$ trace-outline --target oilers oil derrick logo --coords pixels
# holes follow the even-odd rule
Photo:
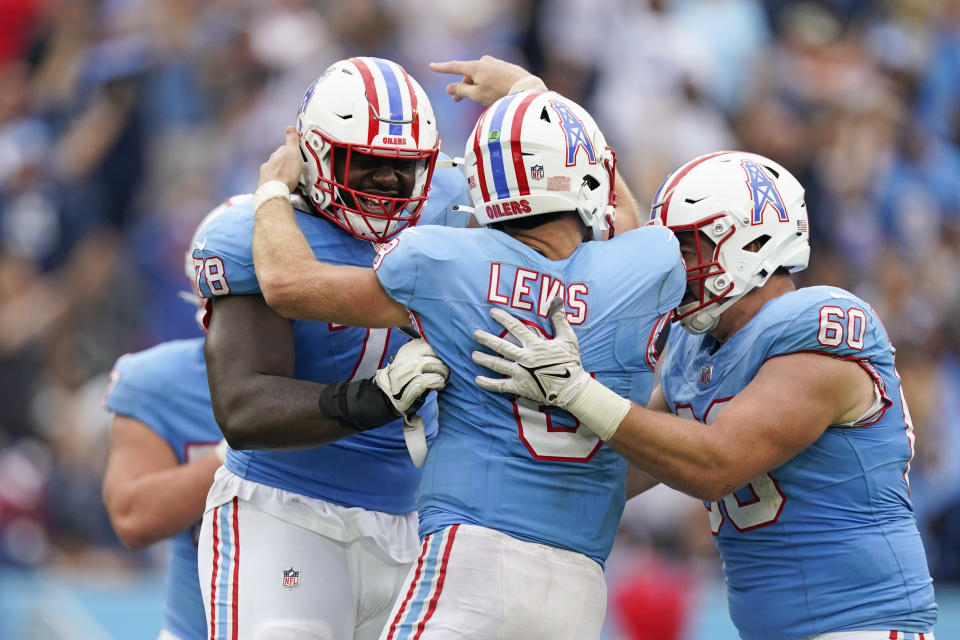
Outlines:
[[[543,165],[532,165],[530,168],[530,173],[531,179],[538,180],[543,179],[545,174]]]
[[[300,571],[292,568],[292,565],[291,568],[287,570],[282,570],[283,577],[282,586],[289,589],[295,588],[299,586],[300,578]]]
[[[297,124],[298,131],[303,129],[302,117],[315,91],[317,84],[326,74],[326,71],[323,76],[315,82],[308,88],[298,109]]]
[[[578,151],[581,147],[586,151],[590,165],[596,163],[596,155],[592,144],[586,134],[583,124],[569,108],[566,104],[557,100],[549,102],[560,117],[560,125],[566,135],[566,167],[575,165]]]
[[[741,164],[747,175],[747,185],[750,190],[751,196],[754,205],[751,225],[757,225],[763,222],[764,211],[768,207],[772,207],[780,222],[787,222],[788,218],[786,210],[781,197],[774,183],[760,165],[750,160],[742,160]]]

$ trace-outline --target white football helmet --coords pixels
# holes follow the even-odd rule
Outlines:
[[[653,198],[650,223],[667,226],[676,233],[695,231],[698,264],[687,269],[688,296],[691,292],[697,299],[679,305],[676,317],[687,331],[703,333],[715,328],[722,312],[749,291],[764,284],[778,268],[787,268],[790,273],[806,269],[809,257],[809,230],[803,187],[785,168],[765,157],[747,152],[726,151],[700,156],[671,173]],[[716,247],[710,255],[700,249],[703,238],[709,239]]]
[[[554,92],[523,91],[506,96],[495,102],[480,117],[466,145],[465,154],[466,172],[475,218],[484,225],[552,212],[577,211],[585,225],[592,230],[594,239],[611,226],[614,216],[614,183],[615,155],[591,116],[582,107]]]
[[[439,148],[439,138],[432,107],[424,90],[400,65],[384,59],[369,57],[355,57],[331,65],[306,92],[298,112],[297,125],[304,162],[300,183],[301,190],[320,213],[356,237],[377,242],[385,242],[405,228],[416,224],[426,199]],[[355,153],[391,159],[412,160],[417,163],[412,193],[395,196],[366,193],[349,187],[350,163]],[[334,166],[336,150],[341,150],[344,161],[342,182],[337,180]]]

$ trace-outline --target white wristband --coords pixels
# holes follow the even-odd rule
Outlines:
[[[253,198],[254,213],[267,201],[274,198],[283,198],[288,199],[290,195],[289,189],[285,183],[279,180],[269,180],[257,188]]]
[[[226,439],[223,439],[218,443],[214,449],[214,452],[221,462],[222,464],[225,460],[228,446]]]
[[[520,79],[513,83],[508,91],[508,94],[512,94],[521,91],[532,90],[544,91],[548,89],[542,79],[534,75],[529,75]]]
[[[579,419],[582,423],[604,441],[609,440],[615,433],[617,429],[631,407],[631,401],[617,394],[596,380],[591,378],[582,391],[563,407]]]

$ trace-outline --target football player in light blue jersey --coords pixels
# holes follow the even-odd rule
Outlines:
[[[506,378],[477,378],[482,388],[516,394],[568,410],[614,449],[659,481],[707,501],[711,529],[723,560],[731,616],[744,640],[932,640],[937,614],[933,588],[909,496],[909,471],[914,449],[914,434],[889,339],[878,317],[866,302],[840,288],[820,286],[795,289],[789,274],[808,266],[808,222],[801,185],[781,166],[759,155],[722,151],[692,160],[668,177],[653,201],[652,220],[676,232],[687,266],[688,289],[677,315],[685,331],[673,331],[660,366],[660,385],[647,410],[619,396],[587,374],[586,343],[574,333],[557,304],[552,315],[558,339],[545,340],[505,314],[498,317],[522,347],[481,331],[477,340],[506,358],[477,353],[478,361]]]
[[[556,295],[564,300],[566,313],[584,340],[590,372],[625,395],[645,403],[652,392],[657,336],[683,295],[684,274],[677,241],[667,229],[647,227],[599,243],[614,213],[614,156],[588,112],[552,91],[516,91],[489,106],[467,143],[465,167],[480,229],[452,229],[430,226],[409,229],[382,246],[371,271],[336,266],[334,256],[312,255],[285,198],[268,199],[256,210],[254,256],[267,301],[297,315],[376,327],[395,326],[411,319],[452,373],[439,398],[439,430],[427,456],[418,494],[422,550],[380,638],[598,638],[607,602],[602,566],[610,550],[625,500],[626,462],[568,414],[478,390],[472,380],[482,370],[471,362],[473,325],[493,328],[489,308],[511,309],[537,330],[545,330],[548,300]],[[291,134],[286,145],[261,167],[261,186],[277,179],[290,186],[295,175],[283,165],[295,162],[295,137]],[[610,277],[639,258],[643,266],[626,277]]]
[[[197,568],[197,536],[207,493],[222,459],[213,451],[223,438],[212,413],[203,354],[203,338],[166,342],[139,353],[124,355],[115,365],[106,399],[106,407],[115,414],[112,424],[108,463],[104,479],[104,499],[117,535],[129,547],[139,549],[166,538],[171,538],[166,573],[161,640],[204,640],[207,636]]]
[[[418,554],[414,492],[420,475],[407,451],[397,409],[403,409],[380,391],[372,376],[410,339],[395,329],[369,329],[325,322],[291,322],[265,304],[252,260],[253,197],[239,197],[198,236],[193,255],[198,287],[207,302],[209,330],[205,345],[213,410],[230,447],[209,494],[201,532],[198,561],[211,638],[333,638],[338,640],[377,638],[409,566]],[[313,250],[340,265],[369,265],[376,253],[375,246],[418,222],[465,225],[466,216],[452,208],[468,198],[463,175],[441,156],[432,108],[422,88],[398,64],[378,58],[353,58],[335,63],[307,90],[297,116],[299,189],[292,197],[297,219]],[[430,436],[435,429],[436,401],[430,397],[420,411]],[[439,360],[428,356],[435,364],[433,389],[443,383]]]
[[[166,574],[161,640],[203,640],[208,637],[197,567],[197,540],[207,492],[224,459],[226,444],[212,412],[203,351],[203,338],[167,342],[138,353],[124,355],[115,364],[105,399],[106,408],[113,413],[108,458],[103,484],[104,501],[118,537],[130,548],[138,549],[170,537]],[[189,251],[185,267],[188,280],[194,283],[192,257]],[[206,222],[226,209],[220,206],[205,218]]]

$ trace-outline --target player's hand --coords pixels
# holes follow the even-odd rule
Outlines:
[[[449,375],[449,367],[439,359],[426,341],[421,338],[410,341],[398,350],[390,364],[377,372],[374,381],[404,419],[403,434],[410,457],[416,467],[421,467],[427,455],[427,445],[425,435],[425,426],[421,417],[413,414],[421,407],[429,390],[442,390]]]
[[[448,84],[446,88],[447,93],[456,101],[467,98],[484,106],[488,106],[508,93],[511,87],[519,80],[533,76],[525,68],[485,54],[480,60],[438,62],[429,64],[432,70],[440,73],[459,74],[464,77],[461,81]]]
[[[505,327],[521,346],[477,329],[473,338],[479,343],[499,353],[503,358],[476,351],[472,354],[473,362],[506,376],[498,379],[478,376],[474,379],[478,386],[488,391],[507,393],[524,397],[540,404],[549,404],[563,408],[579,419],[581,423],[605,441],[613,437],[632,404],[591,377],[582,367],[577,339],[566,317],[562,299],[556,296],[550,301],[549,313],[555,337],[549,340],[501,309],[491,309],[491,316]]]
[[[562,300],[557,297],[550,301],[549,312],[555,335],[554,339],[547,339],[502,309],[494,308],[490,311],[491,316],[506,328],[509,333],[520,345],[480,330],[474,332],[475,341],[499,353],[503,358],[477,351],[472,354],[472,361],[507,377],[497,379],[479,376],[475,380],[476,384],[485,390],[522,396],[541,404],[555,405],[564,408],[580,392],[590,379],[581,364],[577,338],[567,320]]]
[[[274,179],[285,183],[291,192],[297,187],[303,168],[303,161],[299,145],[299,135],[295,126],[288,126],[285,130],[285,142],[271,154],[268,160],[261,165],[260,169],[258,186]]]
[[[421,338],[409,342],[401,347],[388,365],[377,372],[374,381],[387,396],[397,411],[404,416],[419,409],[429,391],[443,389],[450,372],[448,367],[434,352],[427,342]]]

